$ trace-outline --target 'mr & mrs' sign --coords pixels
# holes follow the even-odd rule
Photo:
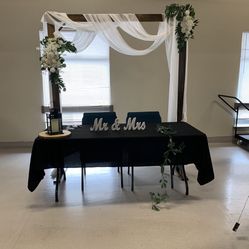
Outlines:
[[[121,129],[118,119],[115,119],[114,123],[109,126],[109,124],[105,122],[103,122],[103,118],[96,118],[95,117],[93,126],[90,127],[90,131],[108,131],[109,129],[109,128],[113,131],[117,131],[121,130]],[[136,118],[135,117],[133,118],[128,118],[126,125],[122,127],[123,130],[145,130],[146,126],[145,122],[136,122]]]

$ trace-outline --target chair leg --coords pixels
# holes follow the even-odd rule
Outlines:
[[[84,165],[81,165],[81,189],[83,193],[84,191],[84,175],[85,169]]]
[[[174,173],[174,169],[175,169],[173,165],[170,165],[170,170],[171,184],[171,189],[175,188],[174,187],[174,178],[173,180]]]
[[[173,177],[175,169],[176,169],[178,174],[179,174],[179,176],[185,183],[186,192],[185,193],[186,195],[190,195],[189,194],[188,177],[187,177],[185,169],[185,166],[183,165],[170,165],[170,169],[171,181],[171,187],[173,190],[174,186]]]
[[[62,173],[64,181],[66,181],[66,172],[64,168],[62,169]]]
[[[188,195],[189,195],[189,191],[188,180],[185,169],[185,167],[186,166],[182,165],[182,171],[185,183],[186,190],[185,194]]]
[[[131,190],[133,193],[134,189],[134,168],[135,167],[131,166]]]
[[[51,174],[53,175],[52,178],[54,178],[54,179],[53,183],[56,184],[57,180],[59,184],[62,180],[62,178],[65,182],[66,180],[66,176],[65,169],[63,168],[57,168],[52,171],[55,171]],[[58,181],[57,179],[58,177]]]
[[[57,168],[56,176],[56,180],[55,195],[55,202],[59,202],[58,193],[59,184],[60,178],[60,168]]]
[[[121,182],[121,187],[123,190],[123,167],[122,166],[117,168],[120,168],[120,172]]]

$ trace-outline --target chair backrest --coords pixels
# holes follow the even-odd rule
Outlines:
[[[136,121],[139,122],[145,122],[147,124],[155,124],[163,122],[161,120],[161,118],[160,113],[157,111],[148,111],[144,112],[129,112],[127,113],[126,122],[128,121],[128,118],[132,118],[136,117]]]
[[[115,112],[87,112],[83,114],[82,123],[82,125],[92,125],[94,122],[95,118],[103,118],[103,122],[110,124],[114,123],[114,122],[117,117]]]

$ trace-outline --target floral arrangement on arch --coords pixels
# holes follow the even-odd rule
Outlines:
[[[172,20],[175,16],[178,23],[177,24],[175,32],[177,36],[178,49],[179,53],[186,45],[186,41],[190,38],[194,38],[194,30],[197,25],[199,21],[195,17],[195,13],[194,9],[190,4],[182,5],[174,4],[170,4],[172,5],[167,6],[165,10],[165,15],[167,19],[167,21]]]
[[[40,42],[43,47],[42,51],[42,55],[40,58],[41,65],[41,69],[42,71],[47,70],[49,73],[49,78],[51,83],[57,85],[59,89],[59,91],[63,90],[65,92],[66,88],[62,78],[60,74],[61,69],[66,67],[65,60],[62,55],[65,51],[69,52],[73,52],[75,53],[77,52],[76,48],[73,43],[65,40],[61,37],[56,35],[55,37],[51,38],[47,37],[47,36]]]

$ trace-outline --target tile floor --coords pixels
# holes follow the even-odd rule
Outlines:
[[[130,180],[125,171],[124,178],[125,188],[121,191],[119,177],[116,169],[103,168],[99,169],[87,169],[85,192],[83,196],[80,189],[80,169],[67,169],[67,181],[60,186],[59,203],[54,203],[54,186],[50,177],[50,171],[47,170],[45,178],[33,193],[29,192],[27,188],[27,183],[30,155],[30,149],[0,149],[0,212],[0,249],[77,249],[81,248],[90,249],[102,248],[107,249],[147,248],[188,249],[249,249],[249,202],[240,220],[240,226],[236,233],[231,230],[238,218],[249,193],[249,153],[234,144],[211,144],[210,148],[216,179],[207,185],[201,186],[196,181],[197,172],[194,165],[187,165],[186,170],[189,178],[190,196],[184,196],[184,184],[179,179],[175,179],[175,190],[168,189],[169,199],[159,212],[152,211],[149,192],[158,190],[159,168],[135,168],[135,193],[130,192]]]

